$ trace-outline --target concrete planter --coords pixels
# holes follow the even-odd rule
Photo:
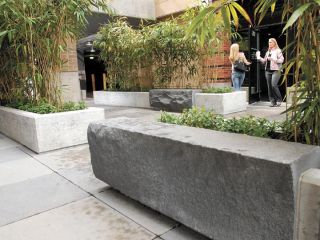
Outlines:
[[[5,107],[0,107],[0,132],[34,151],[38,153],[61,148],[87,143],[87,135],[86,133],[89,122],[104,119],[104,109],[96,108],[89,108],[84,110],[47,114],[38,114]]]
[[[245,111],[247,108],[246,96],[246,92],[244,91],[235,91],[237,92],[225,93],[216,93],[218,94],[210,93],[196,93],[195,96],[195,103],[194,105],[198,107],[204,107],[208,110],[212,110],[217,113],[220,114],[227,114],[236,112]]]
[[[272,240],[279,239],[293,240],[295,213],[295,204],[299,177],[307,168],[320,168],[320,148],[318,147],[276,140],[260,138],[196,128],[160,123],[154,123],[126,118],[116,118],[90,124],[88,130],[88,140],[90,148],[93,170],[96,176],[124,194],[164,214],[213,239],[222,240]]]
[[[94,91],[94,103],[96,104],[100,104],[112,106],[124,106],[131,107],[146,108],[150,108],[149,97],[149,92],[122,92],[102,91]]]

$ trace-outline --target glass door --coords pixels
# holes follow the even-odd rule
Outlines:
[[[260,47],[260,32],[252,28],[245,28],[247,29],[242,29],[237,33],[241,36],[233,41],[239,43],[240,47],[240,51],[244,52],[247,59],[252,63],[249,68],[248,72],[246,74],[243,86],[243,90],[246,90],[248,94],[248,99],[249,103],[253,103],[259,101],[260,101],[261,84],[260,83],[260,75],[261,67],[259,62],[257,62],[255,54]]]
[[[249,93],[249,104],[256,102],[261,100],[261,66],[259,62],[257,61],[256,56],[255,54],[257,50],[260,50],[260,31],[252,28],[249,28],[249,57],[249,61],[253,63],[250,66],[250,71],[248,72],[249,84],[248,95]]]

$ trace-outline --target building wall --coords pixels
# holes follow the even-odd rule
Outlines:
[[[199,5],[200,0],[155,0],[155,12],[156,18],[161,18],[166,16],[169,15],[181,12],[188,8],[191,8]]]
[[[229,59],[229,52],[230,42],[228,38],[225,38],[224,42],[223,42],[217,51],[213,56],[205,58],[202,63],[202,68],[201,75],[198,76],[190,82],[185,82],[193,87],[200,86],[204,87],[209,86],[231,86],[231,65]],[[155,0],[155,4],[156,14],[157,19],[161,21],[165,21],[170,15],[177,16],[181,13],[188,8],[196,7],[200,4],[200,0],[187,0],[183,1],[179,0]],[[178,87],[179,83],[173,83]]]
[[[155,1],[153,0],[105,0],[108,2],[108,6],[118,15],[137,18],[148,19],[153,19],[153,21],[156,17],[155,12]],[[93,10],[95,11],[102,12],[98,9]]]
[[[78,68],[77,54],[76,47],[76,41],[71,41],[70,39],[67,43],[67,50],[61,54],[62,61],[64,62],[60,73],[60,77],[62,89],[62,97],[63,101],[74,101],[76,102],[81,100],[80,86]]]
[[[209,86],[207,87],[213,86],[217,87],[224,86],[231,86],[231,64],[229,60],[229,55],[230,41],[226,38],[217,51],[213,56],[207,57],[204,60],[202,65],[203,67],[203,75],[202,86]]]

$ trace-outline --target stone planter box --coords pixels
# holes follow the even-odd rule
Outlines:
[[[149,91],[150,95],[150,103],[151,107],[161,110],[176,112],[182,112],[184,108],[185,109],[191,108],[194,104],[195,96],[196,93],[201,92],[201,90],[191,89],[153,89]]]
[[[320,168],[320,148],[318,147],[276,140],[266,139],[237,134],[227,133],[203,129],[159,123],[154,123],[126,118],[116,118],[90,124],[88,130],[88,140],[90,148],[93,171],[96,176],[124,194],[158,211],[209,237],[218,240],[272,240],[279,239],[293,240],[295,213],[295,204],[299,177],[307,168]]]
[[[236,112],[245,111],[247,108],[246,93],[245,91],[235,91],[237,92],[225,93],[216,93],[218,94],[210,93],[196,93],[195,96],[195,106],[199,107],[203,107],[207,110],[213,110],[215,113],[220,114],[227,114]]]
[[[94,91],[94,103],[96,104],[100,104],[112,106],[124,106],[131,107],[146,108],[150,108],[149,97],[149,92],[122,92],[102,91]]]
[[[34,151],[38,153],[61,148],[87,143],[87,128],[90,122],[104,119],[104,109],[100,108],[89,108],[84,110],[47,114],[38,114],[19,110],[5,107],[0,107],[0,132]]]

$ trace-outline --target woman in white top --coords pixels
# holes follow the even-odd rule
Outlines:
[[[240,91],[245,77],[245,71],[235,69],[234,65],[236,61],[238,61],[246,65],[250,65],[251,63],[247,61],[246,57],[245,57],[244,53],[239,51],[239,44],[235,43],[236,44],[232,44],[230,48],[230,54],[229,59],[232,64],[232,79],[233,87],[235,91]]]
[[[256,56],[259,61],[265,64],[265,75],[267,82],[269,99],[271,103],[271,107],[277,106],[281,106],[282,98],[278,85],[281,75],[281,71],[282,63],[284,62],[284,58],[282,52],[277,43],[276,39],[272,38],[270,38],[268,43],[269,45],[268,51],[266,53],[264,58],[260,58],[260,53],[261,52],[257,51]]]

